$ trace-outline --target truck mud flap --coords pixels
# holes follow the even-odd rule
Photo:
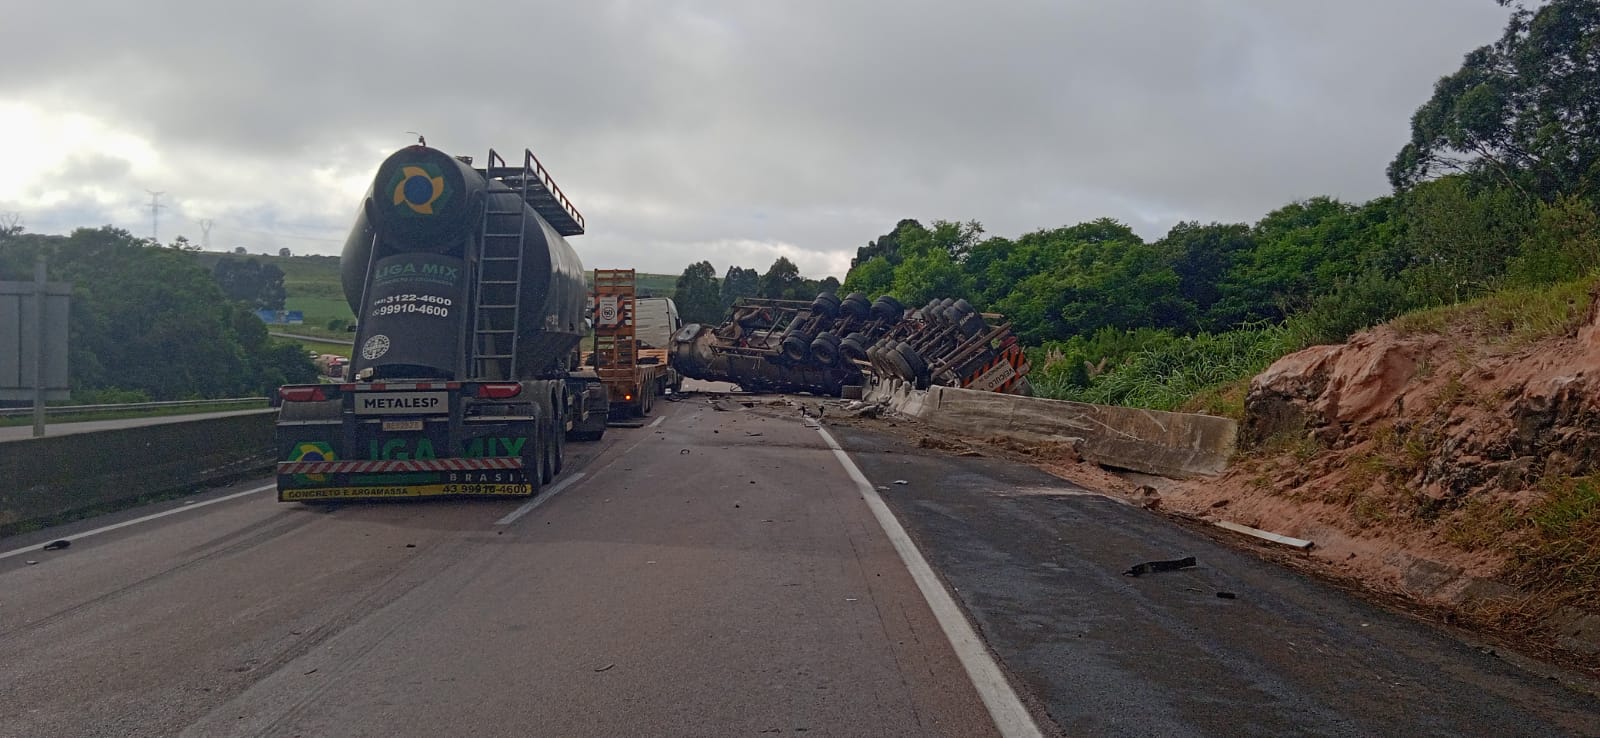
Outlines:
[[[520,458],[492,457],[373,461],[319,461],[279,462],[277,469],[278,500],[282,502],[439,497],[484,497],[529,496],[538,490],[535,481]]]

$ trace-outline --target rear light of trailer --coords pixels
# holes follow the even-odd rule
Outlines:
[[[521,393],[522,387],[517,383],[487,383],[478,385],[477,396],[486,399],[507,399],[515,397]]]
[[[321,386],[285,386],[280,388],[279,393],[282,400],[290,402],[306,402],[323,401],[328,399],[327,394]]]

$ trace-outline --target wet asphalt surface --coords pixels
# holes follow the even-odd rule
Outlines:
[[[942,456],[860,427],[831,428],[956,596],[1024,696],[1037,701],[1068,736],[1600,736],[1600,699],[1504,661],[1484,648],[1183,528],[1151,512],[1092,495],[1041,471],[996,459]],[[1196,556],[1197,567],[1130,577],[1123,573],[1141,562]]]

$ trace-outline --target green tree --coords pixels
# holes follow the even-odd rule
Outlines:
[[[254,309],[280,310],[284,308],[286,297],[285,276],[280,268],[272,264],[262,264],[253,259],[239,260],[224,256],[213,268],[213,276],[225,294],[231,299],[249,304]]]
[[[1408,277],[1423,293],[1435,302],[1452,303],[1496,287],[1528,232],[1534,209],[1520,194],[1509,188],[1479,185],[1459,175],[1423,183],[1407,193],[1403,210],[1405,250],[1411,262]]]
[[[732,306],[738,299],[746,297],[756,297],[760,282],[760,275],[756,270],[730,266],[721,283],[721,302],[723,311]]]
[[[862,263],[853,266],[847,274],[841,289],[846,293],[859,291],[875,298],[891,289],[894,281],[895,269],[884,255],[877,255]]]
[[[48,255],[52,279],[74,283],[73,308],[69,315],[69,369],[74,389],[88,392],[122,390],[141,392],[153,399],[236,396],[263,393],[280,383],[313,377],[305,354],[296,346],[286,349],[268,339],[265,327],[244,304],[228,300],[210,274],[197,264],[194,252],[155,246],[120,229],[79,229],[68,237],[24,235],[0,243],[0,278],[19,278],[22,264],[30,277],[33,257],[42,250]]]
[[[1256,245],[1248,224],[1218,224],[1202,225],[1197,222],[1181,222],[1173,227],[1157,246],[1166,253],[1179,280],[1178,295],[1192,307],[1202,330],[1219,331],[1228,328],[1210,320],[1212,308],[1222,299],[1221,281],[1239,259],[1251,253]]]
[[[1585,276],[1600,268],[1600,220],[1593,206],[1579,197],[1562,195],[1552,203],[1539,205],[1532,231],[1522,247],[1521,254],[1513,259],[1508,270],[1508,276],[1513,283],[1526,286],[1552,284]]]
[[[1213,331],[1264,320],[1276,322],[1310,305],[1316,296],[1330,291],[1341,280],[1350,278],[1362,271],[1361,254],[1365,240],[1359,236],[1365,225],[1359,208],[1325,196],[1286,205],[1266,215],[1251,230],[1254,249],[1237,253],[1232,267],[1225,273],[1218,288],[1219,296],[1203,320]]]
[[[797,266],[785,257],[779,256],[766,273],[761,276],[756,296],[769,299],[808,299],[812,294],[802,298],[799,293],[805,288]]]
[[[931,249],[909,257],[895,269],[891,293],[908,306],[919,306],[934,298],[966,298],[969,292],[968,279],[961,266],[947,251],[940,249]]]
[[[723,314],[720,291],[714,266],[708,261],[700,261],[687,267],[675,282],[674,299],[682,319],[686,323],[717,323]]]
[[[1550,201],[1558,192],[1591,196],[1600,167],[1600,89],[1600,4],[1592,0],[1550,0],[1535,11],[1517,4],[1500,40],[1468,53],[1460,70],[1439,80],[1430,99],[1418,109],[1411,120],[1412,138],[1388,167],[1388,176],[1397,189],[1407,189],[1441,174],[1471,173]]]

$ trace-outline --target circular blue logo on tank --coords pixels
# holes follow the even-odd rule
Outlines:
[[[434,185],[427,176],[410,176],[404,182],[404,196],[406,201],[418,205],[429,203],[434,197]]]

